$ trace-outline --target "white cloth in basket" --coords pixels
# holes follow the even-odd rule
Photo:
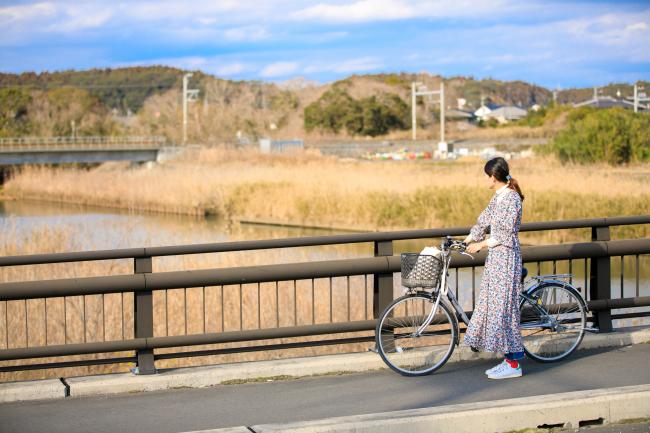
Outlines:
[[[441,250],[434,246],[430,247],[426,247],[421,250],[420,255],[434,256],[439,259],[441,258]],[[413,266],[412,270],[409,273],[407,278],[414,278],[415,276],[414,274],[417,270],[419,266],[425,264],[421,262],[422,258],[418,258],[417,266]]]
[[[433,246],[434,247],[425,247],[420,253],[420,255],[427,255],[434,256],[438,258],[440,258],[441,254],[441,249],[440,251],[437,247]]]

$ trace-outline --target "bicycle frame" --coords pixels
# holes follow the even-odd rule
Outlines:
[[[467,325],[469,324],[469,319],[462,308],[459,304],[453,292],[449,290],[447,282],[448,272],[449,265],[451,261],[451,256],[450,251],[443,249],[443,265],[441,281],[439,287],[437,299],[427,318],[416,332],[417,336],[421,335],[424,330],[428,327],[435,316],[440,302],[443,296],[447,298],[454,309],[458,317]]]
[[[435,303],[424,322],[414,334],[420,336],[431,323],[437,311],[442,298],[446,297],[449,302],[456,313],[457,319],[468,325],[470,320],[459,303],[453,291],[449,290],[447,276],[448,278],[448,271],[451,260],[451,251],[443,247],[442,256],[443,264],[442,275]],[[520,297],[528,301],[530,305],[538,311],[542,317],[548,317],[548,312],[539,306],[535,300],[530,295],[535,289],[544,284],[554,283],[566,287],[571,287],[580,295],[585,305],[586,305],[580,291],[565,281],[560,280],[572,277],[572,274],[550,274],[531,277],[525,284],[531,284],[520,292]],[[521,325],[521,329],[537,329],[541,327],[553,328],[552,320],[544,323],[532,323]],[[530,283],[532,279],[537,281],[533,284]],[[587,326],[585,330],[592,331]]]

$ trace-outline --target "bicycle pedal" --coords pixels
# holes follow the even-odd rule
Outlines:
[[[587,332],[596,334],[600,332],[599,328],[597,327],[583,327],[584,331]]]

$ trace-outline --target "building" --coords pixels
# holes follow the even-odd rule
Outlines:
[[[480,107],[475,111],[474,110],[474,115],[477,119],[482,120],[486,117],[485,116],[494,110],[499,108],[500,106],[496,104],[490,103],[486,104],[482,103]]]
[[[482,120],[496,119],[499,123],[504,124],[509,122],[518,120],[526,116],[528,113],[525,109],[515,106],[502,106],[491,111],[484,116],[483,116]]]
[[[634,103],[623,99],[619,99],[609,96],[595,96],[588,100],[581,102],[572,104],[576,108],[585,106],[597,108],[605,108],[620,107],[632,109],[634,108]],[[642,107],[641,105],[638,106]]]

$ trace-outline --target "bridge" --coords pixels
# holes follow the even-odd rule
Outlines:
[[[591,312],[589,320],[600,331],[584,352],[561,364],[526,365],[531,381],[510,383],[496,394],[479,381],[466,381],[494,362],[475,357],[464,347],[458,349],[460,363],[454,363],[432,376],[412,381],[386,372],[376,373],[378,357],[367,351],[374,339],[375,316],[400,292],[393,275],[400,270],[400,259],[393,253],[400,240],[420,240],[437,243],[440,237],[467,235],[469,227],[328,236],[0,257],[2,267],[108,260],[131,260],[134,274],[51,280],[0,283],[0,313],[4,302],[4,317],[0,316],[0,372],[65,369],[78,366],[134,364],[138,375],[127,374],[76,378],[56,373],[51,383],[57,396],[51,403],[36,403],[48,416],[24,418],[23,431],[35,431],[55,419],[68,420],[82,413],[93,413],[92,422],[116,423],[114,416],[105,417],[101,412],[124,411],[126,421],[138,418],[148,425],[137,431],[178,431],[297,420],[384,410],[398,410],[531,395],[650,383],[647,367],[648,345],[613,351],[603,348],[612,342],[650,341],[650,331],[640,341],[616,326],[625,320],[649,317],[650,293],[641,278],[650,249],[650,238],[610,240],[610,227],[650,223],[650,215],[527,223],[521,225],[521,232],[575,229],[589,229],[592,239],[577,243],[523,247],[522,258],[532,274],[568,265],[568,271],[583,275],[573,283],[582,287]],[[367,243],[374,251],[369,257],[264,266],[154,272],[153,259],[175,256],[345,244]],[[314,367],[319,357],[214,366],[185,371],[165,369],[169,360],[193,360],[255,353],[276,354],[281,358],[310,351],[325,354],[331,346],[341,353]],[[267,385],[246,385],[241,391],[219,387],[198,392],[172,391],[153,400],[145,395],[119,395],[109,400],[69,399],[76,396],[222,384],[234,382],[274,382],[276,377],[368,371],[352,378],[327,377]],[[486,255],[483,251],[473,260],[461,256],[452,263],[455,289],[462,304],[470,315],[476,298],[477,277]],[[199,406],[186,412],[184,427],[172,420],[165,426],[150,422],[152,413],[137,414],[142,403],[165,420],[181,401]],[[46,333],[62,323],[64,338],[55,344],[46,338],[36,345],[27,319],[39,314]],[[4,419],[20,424],[19,414],[34,413],[32,403],[14,403],[0,407]],[[469,398],[439,394],[423,399],[416,397],[435,383],[448,393],[461,388]],[[70,310],[78,310],[84,333],[73,337]],[[301,406],[301,399],[324,405],[340,399],[329,411]],[[170,308],[184,319],[181,328],[170,326]],[[173,292],[185,299],[180,310],[168,304]],[[94,315],[88,314],[87,305],[99,296],[101,305]],[[63,320],[53,324],[55,302],[63,309]],[[109,317],[116,318],[122,336],[110,332]],[[278,394],[288,392],[303,396],[276,402]],[[310,400],[302,390],[330,397]],[[10,394],[6,385],[0,385],[0,396]],[[383,395],[380,389],[395,389],[395,395]],[[107,306],[108,296],[117,296],[119,301]],[[626,263],[632,263],[634,271],[626,274]],[[226,415],[233,411],[242,413],[238,418]],[[274,407],[283,407],[281,415],[273,412]],[[356,398],[336,397],[339,392]],[[41,300],[40,309],[33,305],[34,300]],[[292,411],[288,401],[301,409]],[[76,432],[89,426],[80,423]],[[344,382],[356,384],[345,389]]]
[[[156,161],[161,153],[167,150],[174,149],[174,145],[167,142],[164,137],[152,136],[67,136],[63,137],[24,137],[0,138],[0,166],[31,164],[91,163],[98,163],[110,161],[122,161],[141,162]]]

